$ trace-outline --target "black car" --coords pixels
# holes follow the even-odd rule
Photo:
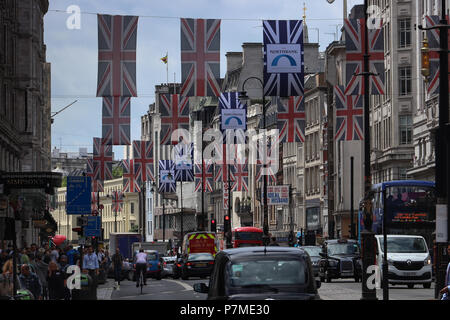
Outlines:
[[[210,253],[193,253],[195,254],[190,254],[184,257],[182,260],[180,271],[181,271],[181,278],[184,280],[188,280],[191,276],[202,277],[206,277],[210,275],[214,266],[214,256]]]
[[[320,253],[323,249],[319,246],[302,246],[300,248],[307,252],[310,256],[314,275],[316,277],[320,276],[319,275],[319,262],[321,259]]]
[[[297,248],[270,246],[272,247],[249,247],[223,250],[218,253],[215,259],[214,269],[211,275],[208,286],[204,283],[194,283],[194,291],[201,293],[208,293],[207,300],[262,300],[266,299],[281,300],[310,300],[319,299],[317,288],[320,287],[320,281],[316,281],[313,274],[310,257],[304,250]]]
[[[361,260],[358,242],[355,240],[339,239],[341,240],[329,240],[325,241],[322,247],[321,258],[319,262],[319,275],[322,282],[325,280],[330,283],[332,279],[347,278],[353,278],[357,283],[361,278]]]

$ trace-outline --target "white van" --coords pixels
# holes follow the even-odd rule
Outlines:
[[[422,284],[424,288],[430,288],[432,281],[432,265],[428,247],[425,240],[422,236],[410,235],[387,235],[387,251],[389,282],[391,284],[406,284],[409,288],[413,288],[415,284]],[[382,275],[384,241],[383,235],[376,235],[377,245],[377,262]]]

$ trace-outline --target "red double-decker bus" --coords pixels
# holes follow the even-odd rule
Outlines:
[[[241,227],[235,228],[232,232],[232,242],[233,248],[243,247],[258,246],[263,246],[263,239],[262,241],[263,234],[263,230],[259,228],[251,227]]]

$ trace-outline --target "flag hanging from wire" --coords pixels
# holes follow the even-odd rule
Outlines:
[[[279,96],[283,97],[296,96],[303,96],[304,92],[304,55],[303,32],[303,20],[263,20],[263,27],[264,51],[264,96]]]
[[[175,163],[171,160],[159,160],[159,192],[162,193],[176,192],[175,168]]]
[[[130,124],[131,120],[130,113],[131,108],[130,103],[131,97],[103,97],[102,118],[102,132],[103,144],[112,145],[130,145]]]
[[[103,15],[98,14],[98,74],[97,97],[107,96],[137,97],[136,80],[136,55],[137,35],[138,17],[135,16]]]
[[[181,18],[181,70],[182,80],[181,95],[186,97],[195,96],[220,96],[220,31],[221,19],[187,19]]]
[[[349,96],[353,95],[363,95],[365,92],[363,70],[366,44],[365,29],[365,19],[345,19],[346,58],[346,82],[345,95]],[[368,45],[367,51],[369,55],[369,72],[371,73],[369,83],[368,94],[375,95],[385,95],[385,78],[384,55],[384,44],[383,21],[381,18],[379,21],[376,21],[374,26],[368,29],[368,37],[367,41]]]

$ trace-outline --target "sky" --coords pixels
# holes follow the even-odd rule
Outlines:
[[[165,0],[50,0],[49,12],[44,17],[44,41],[47,47],[47,61],[51,63],[51,96],[52,112],[57,112],[76,100],[77,102],[57,115],[52,126],[52,149],[57,148],[64,152],[76,152],[83,147],[92,152],[92,137],[101,137],[102,98],[96,96],[98,52],[97,35],[97,13],[139,16],[137,44],[137,85],[138,97],[131,98],[131,140],[140,140],[141,131],[140,117],[148,111],[148,106],[155,101],[154,92],[155,85],[167,82],[166,66],[160,59],[168,53],[169,59],[169,82],[181,82],[180,45],[180,18],[222,19],[221,26],[221,77],[224,77],[226,70],[225,52],[242,51],[242,42],[263,42],[262,20],[279,20],[302,19],[304,3],[306,7],[306,23],[309,29],[309,39],[311,43],[320,40],[320,51],[324,51],[329,43],[341,36],[334,33],[342,27],[343,11],[343,0],[336,0],[331,4],[326,0]],[[66,10],[73,5],[78,6],[81,11],[79,29],[68,29],[67,20],[73,16]],[[121,159],[123,155],[123,146],[114,146],[115,159]],[[348,0],[348,11],[356,4],[362,4],[363,0]]]

